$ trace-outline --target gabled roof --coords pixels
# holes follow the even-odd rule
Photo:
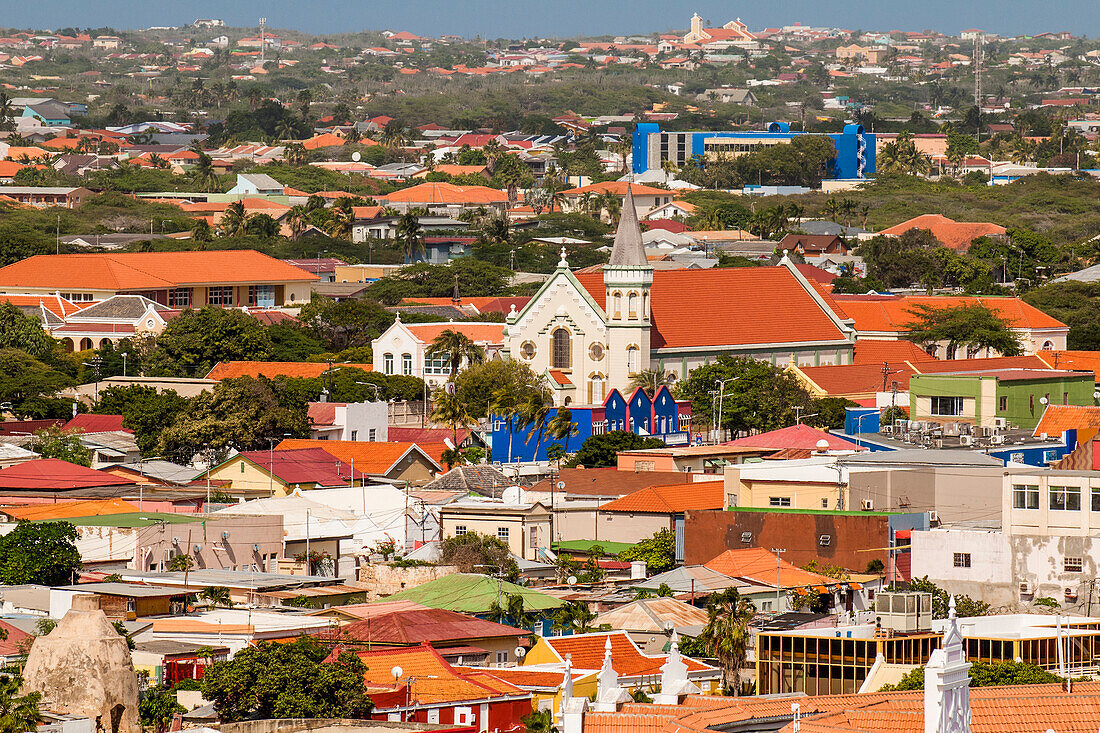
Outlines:
[[[356,467],[353,475],[351,466],[319,447],[307,447],[299,449],[284,449],[281,443],[276,451],[244,451],[237,456],[252,463],[285,484],[309,483],[330,487],[349,486],[349,479],[363,479],[367,473]]]
[[[1083,406],[1048,404],[1045,409],[1033,433],[1036,437],[1042,434],[1050,436],[1060,436],[1064,431],[1073,430],[1088,432],[1095,435],[1100,426],[1100,407],[1094,406]]]
[[[1040,351],[1036,355],[1045,363],[1054,369],[1069,369],[1079,371],[1093,371],[1096,376],[1096,380],[1100,383],[1100,352],[1096,351]]]
[[[280,376],[292,378],[318,378],[330,368],[326,362],[269,362],[247,361],[218,362],[206,376],[205,379],[220,380],[246,376],[255,377],[264,376],[270,378]],[[340,364],[340,368],[359,369],[366,371],[373,371],[373,364]]]
[[[476,343],[502,344],[504,339],[503,332],[506,326],[502,323],[456,322],[439,323],[401,324],[412,334],[423,343],[430,343],[444,331],[449,330],[464,334]]]
[[[457,489],[472,492],[486,496],[500,496],[505,488],[515,485],[515,481],[507,476],[497,467],[487,464],[457,466],[424,486],[425,489],[441,490],[446,489]],[[394,437],[394,428],[390,427],[389,432],[391,437]]]
[[[489,204],[506,203],[509,199],[504,192],[484,186],[463,186],[442,182],[422,184],[394,192],[383,197],[390,203],[439,204]]]
[[[659,675],[661,666],[668,660],[665,655],[648,656],[643,653],[625,632],[617,631],[554,637],[543,637],[542,641],[564,662],[569,655],[573,669],[597,670],[602,667],[606,644],[610,639],[611,647],[612,667],[620,675],[630,677],[645,675]],[[684,657],[689,673],[714,669],[696,660]]]
[[[388,597],[387,600],[408,600],[432,608],[438,608],[472,614],[487,613],[492,605],[504,595],[517,595],[522,596],[526,611],[542,611],[557,608],[564,605],[564,601],[536,590],[477,574],[455,573],[403,590]]]
[[[554,482],[565,483],[565,488],[561,490],[564,495],[573,494],[590,496],[619,497],[649,486],[668,485],[675,483],[690,483],[692,476],[683,472],[675,471],[661,471],[645,472],[619,471],[615,468],[561,468]],[[532,487],[532,491],[550,491],[550,479],[544,479]]]
[[[918,305],[924,305],[939,309],[973,305],[983,305],[1014,328],[1041,328],[1066,329],[1066,325],[1019,299],[1010,297],[972,296],[910,296],[833,294],[833,299],[855,323],[855,329],[860,332],[904,333],[916,318],[911,312]]]
[[[665,633],[668,628],[666,624],[671,622],[674,628],[697,625],[705,625],[708,621],[708,611],[673,598],[659,597],[640,599],[603,613],[597,616],[596,625],[608,624],[612,629],[637,632]]]
[[[139,512],[139,506],[118,498],[80,501],[62,501],[57,503],[7,507],[0,509],[0,512],[14,519],[29,521],[63,519],[114,514],[125,514]]]
[[[619,196],[626,196],[629,190],[633,195],[656,196],[672,196],[673,192],[667,189],[635,184],[623,181],[605,181],[562,191],[561,195],[572,196],[578,196],[590,192],[596,194],[607,193],[609,192]]]
[[[992,235],[1003,235],[1007,232],[1004,227],[986,222],[957,222],[945,216],[937,214],[924,214],[884,230],[879,234],[898,236],[913,229],[928,230],[938,240],[950,249],[964,253],[975,238]]]
[[[36,255],[0,269],[0,287],[21,288],[80,289],[118,291],[157,289],[188,285],[269,282],[313,282],[317,277],[301,269],[259,252],[251,250],[209,250],[203,251],[153,252],[126,252],[82,254]]]
[[[339,630],[340,637],[352,640],[358,640],[381,644],[417,645],[427,642],[438,648],[445,642],[467,641],[472,639],[525,636],[530,632],[450,610],[434,608],[397,610],[342,626]]]
[[[133,432],[123,427],[123,415],[109,415],[84,413],[76,416],[64,425],[63,430],[67,432],[80,431],[84,433],[94,433],[116,431]]]
[[[31,490],[64,490],[108,486],[133,485],[132,481],[126,481],[110,474],[57,459],[45,458],[22,463],[0,470],[0,489]]]
[[[706,563],[705,567],[732,577],[744,578],[759,583],[786,588],[809,586],[836,585],[838,581],[819,574],[807,571],[779,558],[765,548],[743,548],[745,549],[728,550]]]
[[[853,359],[854,364],[872,364],[880,367],[884,361],[890,364],[901,363],[906,361],[915,362],[922,362],[935,361],[935,357],[932,356],[914,342],[902,339],[894,340],[880,340],[860,339],[854,344]]]
[[[309,448],[319,448],[330,454],[343,463],[350,465],[353,461],[358,473],[379,476],[387,475],[408,453],[414,452],[434,465],[437,470],[441,468],[431,456],[414,443],[388,442],[342,441],[299,439],[287,439],[276,445],[276,452]]]
[[[798,424],[790,427],[737,439],[724,444],[727,445],[775,449],[803,449],[816,450],[818,442],[823,440],[828,443],[828,450],[846,450],[861,451],[867,449],[855,443],[843,439],[824,431],[802,424]]]
[[[652,348],[689,348],[711,346],[745,346],[784,343],[843,341],[848,338],[830,315],[784,266],[772,267],[659,270],[654,272],[651,293]],[[606,293],[602,271],[576,272],[576,277],[595,302],[606,311]],[[720,318],[712,317],[716,313],[726,314]]]
[[[600,512],[623,512],[679,514],[689,509],[696,510],[722,509],[725,505],[724,481],[719,480],[646,487],[598,507]]]

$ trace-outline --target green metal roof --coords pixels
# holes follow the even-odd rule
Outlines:
[[[458,573],[446,576],[402,591],[382,599],[384,601],[407,600],[432,608],[475,614],[488,612],[495,601],[502,606],[506,606],[508,594],[522,596],[526,611],[538,611],[557,608],[564,605],[564,601],[544,593],[483,575]]]
[[[597,546],[602,547],[606,554],[617,554],[634,546],[634,543],[591,540],[571,540],[569,541],[561,541],[553,543],[553,549],[557,551],[589,552],[591,548]]]
[[[899,512],[866,511],[811,509],[785,508],[761,507],[727,507],[725,511],[738,512],[775,513],[796,514],[832,515],[839,516],[891,516]]]
[[[139,512],[137,513],[128,513],[99,515],[84,517],[66,518],[62,520],[55,519],[41,520],[34,520],[43,522],[52,521],[65,521],[77,526],[90,526],[132,528],[141,528],[163,523],[174,524],[200,523],[204,521],[203,517],[182,514],[153,512]]]

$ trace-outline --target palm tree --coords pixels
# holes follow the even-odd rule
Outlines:
[[[11,98],[5,92],[0,92],[0,129],[6,129],[10,126],[9,119],[14,116],[14,109]]]
[[[18,677],[5,675],[0,678],[0,729],[5,733],[30,733],[37,730],[38,724],[42,719],[38,705],[42,695],[36,691],[23,696],[20,695],[20,681]]]
[[[508,244],[510,240],[510,224],[505,216],[494,216],[485,220],[481,233],[484,240],[490,243],[497,244]]]
[[[430,358],[443,357],[448,359],[450,367],[450,381],[454,381],[460,366],[464,360],[469,364],[481,363],[484,359],[484,352],[464,333],[450,329],[445,329],[431,342],[425,352],[426,357]]]
[[[281,140],[298,139],[299,137],[298,129],[291,117],[287,116],[280,120],[275,129],[275,136]]]
[[[569,438],[578,436],[579,432],[577,423],[573,421],[571,411],[565,406],[558,408],[556,413],[550,420],[547,425],[546,431],[548,436],[554,440],[562,441],[563,454],[567,454],[568,450]]]
[[[532,390],[521,404],[519,414],[520,428],[529,428],[526,437],[528,443],[535,437],[534,453],[536,456],[544,436],[550,419],[551,397],[547,390]]]
[[[353,208],[347,200],[343,200],[331,209],[326,228],[327,233],[334,238],[339,239],[350,238],[355,218]]]
[[[503,146],[495,138],[489,140],[482,148],[482,153],[485,157],[489,174],[493,175],[499,161],[505,153]]]
[[[607,212],[609,224],[615,225],[622,210],[622,201],[618,196],[609,190],[599,196],[600,205],[601,211]]]
[[[401,245],[406,263],[412,263],[415,253],[419,252],[422,258],[425,254],[425,250],[423,238],[423,230],[415,213],[409,211],[403,215],[399,221],[395,230],[395,238]]]
[[[456,395],[444,391],[437,394],[434,400],[434,405],[430,416],[431,422],[449,425],[452,430],[452,448],[448,456],[447,465],[448,471],[453,467],[458,448],[457,431],[459,427],[466,428],[475,421],[469,412],[463,400]]]
[[[199,594],[199,598],[207,601],[216,607],[220,605],[231,609],[234,605],[231,597],[229,588],[222,586],[211,586],[203,589]]]
[[[193,179],[201,191],[210,192],[217,192],[220,187],[216,170],[214,167],[212,158],[200,149],[198,152],[198,159],[192,172]]]
[[[633,150],[632,142],[630,138],[623,138],[612,144],[611,148],[612,152],[621,158],[621,165],[620,170],[621,174],[625,175],[629,172],[627,166],[628,158]]]
[[[404,146],[407,143],[408,139],[403,127],[394,119],[384,127],[379,136],[379,142],[386,148],[391,149]]]
[[[652,399],[661,386],[669,386],[672,384],[674,375],[670,372],[665,371],[662,367],[656,366],[649,369],[643,370],[631,375],[630,385],[631,389],[642,388],[651,399]]]
[[[749,640],[749,624],[755,614],[755,608],[749,600],[741,597],[734,587],[725,591],[714,594],[708,604],[708,621],[700,635],[700,639],[711,656],[717,659],[722,669],[722,685],[727,694],[739,695],[740,690],[740,672],[746,662],[746,652]]]
[[[308,212],[304,205],[299,204],[292,207],[287,214],[286,218],[288,227],[290,227],[292,239],[297,239],[305,229],[308,223]]]
[[[219,224],[221,230],[224,236],[231,237],[243,236],[246,232],[247,217],[243,202],[239,201],[235,201],[228,205],[221,218]]]
[[[555,723],[555,715],[553,710],[546,709],[544,710],[535,710],[521,718],[521,721],[525,726],[527,733],[560,733]]]

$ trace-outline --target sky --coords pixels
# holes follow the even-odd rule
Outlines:
[[[692,11],[719,26],[739,15],[751,30],[794,23],[869,30],[935,30],[949,34],[973,27],[1004,35],[1069,30],[1075,35],[1100,36],[1100,2],[1096,0],[917,0],[773,0],[767,3],[734,3],[718,0],[692,0],[691,4],[667,0],[140,0],[0,0],[0,25],[38,29],[111,26],[119,30],[188,24],[196,18],[220,18],[233,26],[251,26],[263,15],[269,27],[294,29],[317,34],[392,29],[433,36],[449,33],[469,37],[508,38],[643,33],[688,27]]]

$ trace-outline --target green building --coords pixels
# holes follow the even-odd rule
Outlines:
[[[948,422],[967,422],[979,427],[1017,427],[1023,429],[1035,429],[1047,404],[1094,406],[1094,373],[1090,372],[1032,369],[1003,369],[986,371],[914,375],[910,380],[910,420]]]

